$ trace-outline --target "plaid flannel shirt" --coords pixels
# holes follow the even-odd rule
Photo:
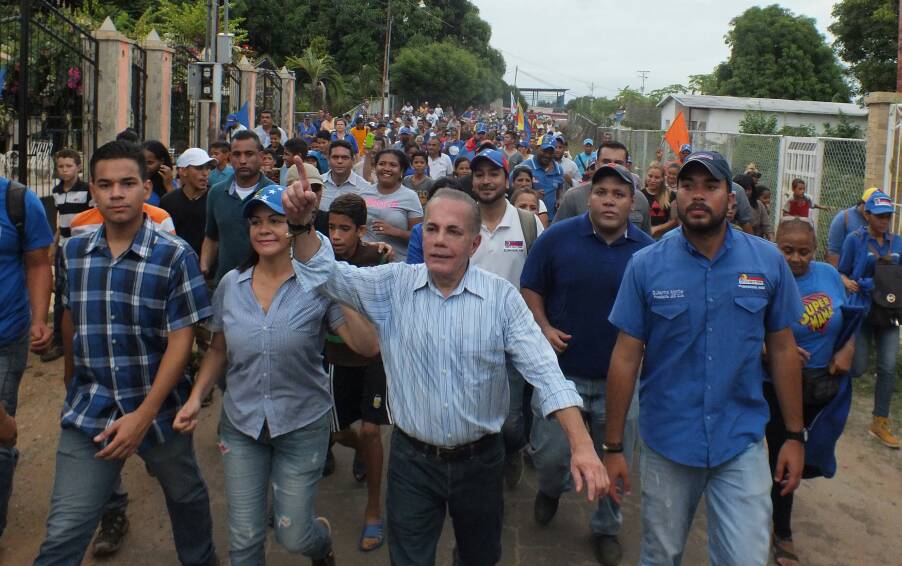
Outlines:
[[[198,265],[197,256],[186,242],[176,236],[156,231],[151,220],[145,215],[144,223],[129,248],[117,258],[112,258],[105,236],[105,226],[90,234],[72,237],[64,246],[62,299],[64,307],[70,309],[75,331],[73,345],[75,371],[67,392],[61,419],[63,428],[76,428],[91,436],[98,434],[118,418],[137,409],[150,391],[166,347],[169,332],[189,326],[210,316],[212,312],[206,286]],[[174,388],[163,403],[139,449],[143,450],[164,442],[173,435],[172,422],[176,413],[190,393],[191,383],[186,375]]]

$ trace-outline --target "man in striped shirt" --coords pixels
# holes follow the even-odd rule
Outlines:
[[[397,263],[361,269],[336,260],[329,241],[311,230],[317,201],[304,175],[282,195],[290,232],[294,236],[295,272],[303,287],[316,290],[365,314],[377,328],[387,377],[389,404],[395,425],[388,471],[387,510],[391,562],[397,566],[433,564],[447,508],[454,522],[457,561],[469,565],[495,564],[501,557],[504,446],[499,433],[507,413],[509,397],[506,363],[511,362],[533,386],[544,416],[552,415],[560,422],[572,450],[571,469],[578,492],[585,483],[589,500],[607,494],[609,483],[580,415],[582,402],[572,383],[564,379],[553,350],[542,334],[516,288],[507,281],[471,265],[470,258],[479,247],[481,220],[478,205],[468,196],[458,191],[440,189],[429,203],[424,224],[424,265]]]

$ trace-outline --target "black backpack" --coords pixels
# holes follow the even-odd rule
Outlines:
[[[24,248],[26,229],[26,219],[25,202],[27,187],[9,178],[6,197],[6,212],[11,222],[15,227],[18,234],[20,251]]]
[[[875,327],[882,327],[899,326],[902,321],[902,265],[895,264],[879,256],[873,248],[869,246],[877,257],[877,262],[874,269],[874,288],[871,294],[872,300],[872,305],[867,317],[867,323]]]

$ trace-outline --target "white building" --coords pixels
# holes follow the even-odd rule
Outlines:
[[[669,94],[657,105],[661,111],[661,129],[667,130],[679,112],[683,112],[689,130],[728,133],[740,133],[739,123],[745,116],[747,111],[758,111],[777,117],[777,129],[787,126],[796,127],[807,125],[813,126],[818,134],[823,133],[825,123],[835,126],[841,112],[852,123],[861,127],[864,132],[867,126],[867,109],[854,104],[812,101],[702,95]]]

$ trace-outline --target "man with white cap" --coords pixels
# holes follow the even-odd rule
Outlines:
[[[176,164],[180,188],[165,195],[161,200],[160,207],[169,213],[175,226],[176,234],[189,243],[199,258],[204,236],[204,229],[206,222],[206,204],[209,185],[208,181],[211,170],[219,163],[202,148],[193,147],[188,149],[179,156]]]

